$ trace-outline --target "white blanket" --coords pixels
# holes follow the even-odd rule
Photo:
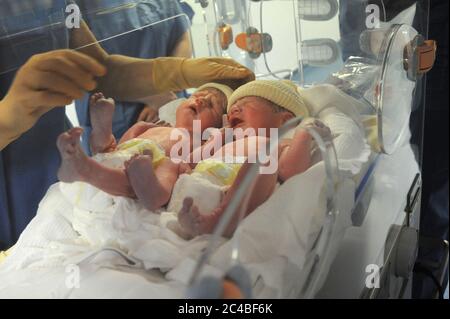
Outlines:
[[[23,233],[13,252],[0,267],[0,298],[24,297],[49,298],[182,298],[194,266],[200,254],[207,244],[211,236],[204,236],[187,241],[178,236],[169,226],[177,221],[173,213],[153,214],[132,200],[110,196],[100,191],[86,191],[91,186],[78,184],[56,184],[52,186],[41,203],[37,215]],[[315,218],[323,215],[325,203],[322,194],[324,179],[323,163],[319,163],[303,174],[292,179],[280,187],[271,199],[259,208],[242,223],[235,235],[240,237],[240,261],[250,270],[256,296],[275,297],[289,297],[294,283],[292,279],[301,274],[310,242],[311,234],[317,233],[319,226],[311,227]],[[222,239],[207,268],[206,274],[219,275],[226,271],[230,261],[231,243]],[[136,263],[132,266],[118,253],[104,248],[113,248],[127,255]],[[76,196],[80,186],[89,196]],[[72,287],[74,282],[79,282],[79,287]],[[92,202],[96,202],[98,206],[93,208]]]

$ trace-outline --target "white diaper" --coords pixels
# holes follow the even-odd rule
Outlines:
[[[173,190],[172,197],[168,207],[168,211],[177,213],[182,209],[184,198],[191,197],[194,201],[194,205],[196,205],[201,213],[206,215],[210,213],[219,206],[226,192],[234,182],[242,165],[246,160],[239,158],[233,159],[227,158],[226,160],[212,159],[205,160],[199,163],[192,174],[184,174],[180,176]]]
[[[206,214],[211,213],[214,209],[218,207],[228,187],[220,186],[214,184],[198,174],[182,174],[179,178],[173,190],[172,196],[168,207],[168,211],[177,213],[182,209],[184,199],[188,197],[193,198],[195,204],[202,214]]]

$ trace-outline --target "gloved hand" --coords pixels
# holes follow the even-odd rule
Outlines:
[[[153,81],[158,91],[162,92],[169,91],[175,91],[190,88],[197,88],[204,84],[211,82],[215,82],[227,85],[234,89],[248,82],[255,80],[255,76],[253,72],[231,59],[223,58],[200,58],[194,59],[172,58],[160,58],[154,60],[153,67]]]
[[[106,75],[106,68],[93,59],[81,53],[69,50],[59,50],[36,55],[31,58],[17,73],[10,89],[6,96],[0,103],[0,150],[32,127],[41,116],[55,107],[68,105],[75,99],[82,98],[84,91],[92,91],[97,85],[95,78]]]

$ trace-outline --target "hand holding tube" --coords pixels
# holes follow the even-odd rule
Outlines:
[[[108,75],[102,78],[99,82],[99,90],[108,96],[120,101],[141,102],[145,103],[148,98],[154,95],[170,92],[180,91],[191,88],[197,88],[204,84],[211,82],[215,82],[228,85],[234,89],[246,83],[255,79],[254,73],[231,59],[221,58],[206,58],[192,59],[173,57],[168,57],[152,59],[142,59],[118,55],[110,55],[105,61],[108,71]]]
[[[33,56],[17,73],[12,85],[7,95],[0,103],[0,150],[32,127],[42,115],[56,107],[68,105],[75,99],[81,98],[84,92],[93,90],[97,85],[95,78],[105,75],[106,69],[95,60],[83,54],[68,50],[59,50]]]

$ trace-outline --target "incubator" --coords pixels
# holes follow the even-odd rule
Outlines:
[[[324,224],[317,239],[318,251],[312,250],[313,267],[304,267],[306,280],[298,297],[397,297],[407,296],[407,283],[411,276],[418,247],[418,216],[420,197],[420,175],[421,145],[412,145],[422,135],[421,126],[411,122],[411,114],[423,112],[423,76],[433,65],[436,47],[434,41],[426,41],[428,3],[409,1],[402,10],[393,11],[382,2],[358,1],[223,1],[202,1],[208,31],[207,38],[211,54],[233,57],[254,70],[258,78],[290,79],[297,82],[319,118],[326,109],[334,106],[355,119],[345,104],[354,104],[366,133],[366,141],[371,144],[372,152],[369,159],[352,179],[355,183],[354,201],[350,210],[346,212],[332,199],[333,207],[324,211]],[[327,170],[328,192],[339,198],[339,186],[346,178],[342,172],[342,157],[338,149],[334,174]],[[235,32],[235,43],[224,42],[225,34]],[[347,95],[347,102],[340,102],[340,95],[334,88]],[[341,222],[347,218],[351,219],[349,225]]]
[[[201,249],[192,249],[193,254],[185,257],[183,245],[170,238],[171,256],[158,263],[139,258],[139,254],[133,255],[125,240],[111,248],[111,240],[95,239],[96,254],[100,251],[116,251],[118,256],[125,256],[126,267],[145,274],[146,282],[170,282],[163,295],[153,286],[148,289],[155,298],[167,296],[220,297],[220,280],[230,280],[238,286],[246,297],[267,298],[406,298],[418,247],[418,227],[420,199],[420,170],[422,146],[413,142],[421,140],[422,130],[421,119],[415,123],[410,119],[413,112],[421,117],[424,108],[423,75],[432,68],[436,49],[434,41],[426,41],[428,1],[408,1],[402,10],[395,11],[381,1],[296,0],[200,0],[195,3],[197,15],[189,32],[195,57],[211,56],[230,57],[252,69],[259,79],[288,79],[295,82],[313,117],[317,117],[330,127],[333,133],[332,140],[324,140],[315,130],[310,130],[316,145],[314,152],[317,162],[310,170],[280,186],[272,197],[242,222],[231,239],[225,241],[222,236],[226,227],[235,214],[242,214],[239,203],[247,201],[260,165],[253,165],[213,235],[195,242]],[[160,21],[148,21],[138,16],[137,24],[120,23],[110,27],[110,33],[101,35],[93,42],[75,49],[84,52],[95,46],[120,48],[129,45],[136,35],[145,31],[164,32],[171,21],[189,21],[186,15],[180,15]],[[11,37],[24,37],[23,45],[39,46],[39,38],[9,29],[8,19],[0,15],[0,52],[8,46],[7,57],[1,56],[0,77],[9,75],[29,57],[21,56],[20,47],[9,47]],[[140,1],[121,1],[120,5],[106,10],[100,7],[82,13],[85,19],[94,23],[102,17],[113,15],[125,20],[131,9],[143,5]],[[38,28],[38,32],[50,32],[55,42],[61,41],[56,30],[66,27],[48,17],[47,24]],[[290,135],[303,119],[299,118],[288,122],[280,131],[279,139]],[[70,293],[64,292],[63,296],[86,296],[80,290]],[[92,259],[92,251],[87,255],[86,259],[77,259],[81,265]],[[138,292],[145,296],[145,285],[139,286]],[[27,12],[15,18],[25,21]],[[152,44],[142,42],[134,45],[148,46]],[[279,141],[273,141],[271,148],[277,147]],[[187,259],[174,258],[177,253]],[[126,285],[127,280],[121,277],[121,284]],[[160,114],[169,114],[166,107]],[[168,286],[176,292],[170,295]],[[136,279],[128,281],[136,286]],[[131,203],[121,207],[134,207]]]

